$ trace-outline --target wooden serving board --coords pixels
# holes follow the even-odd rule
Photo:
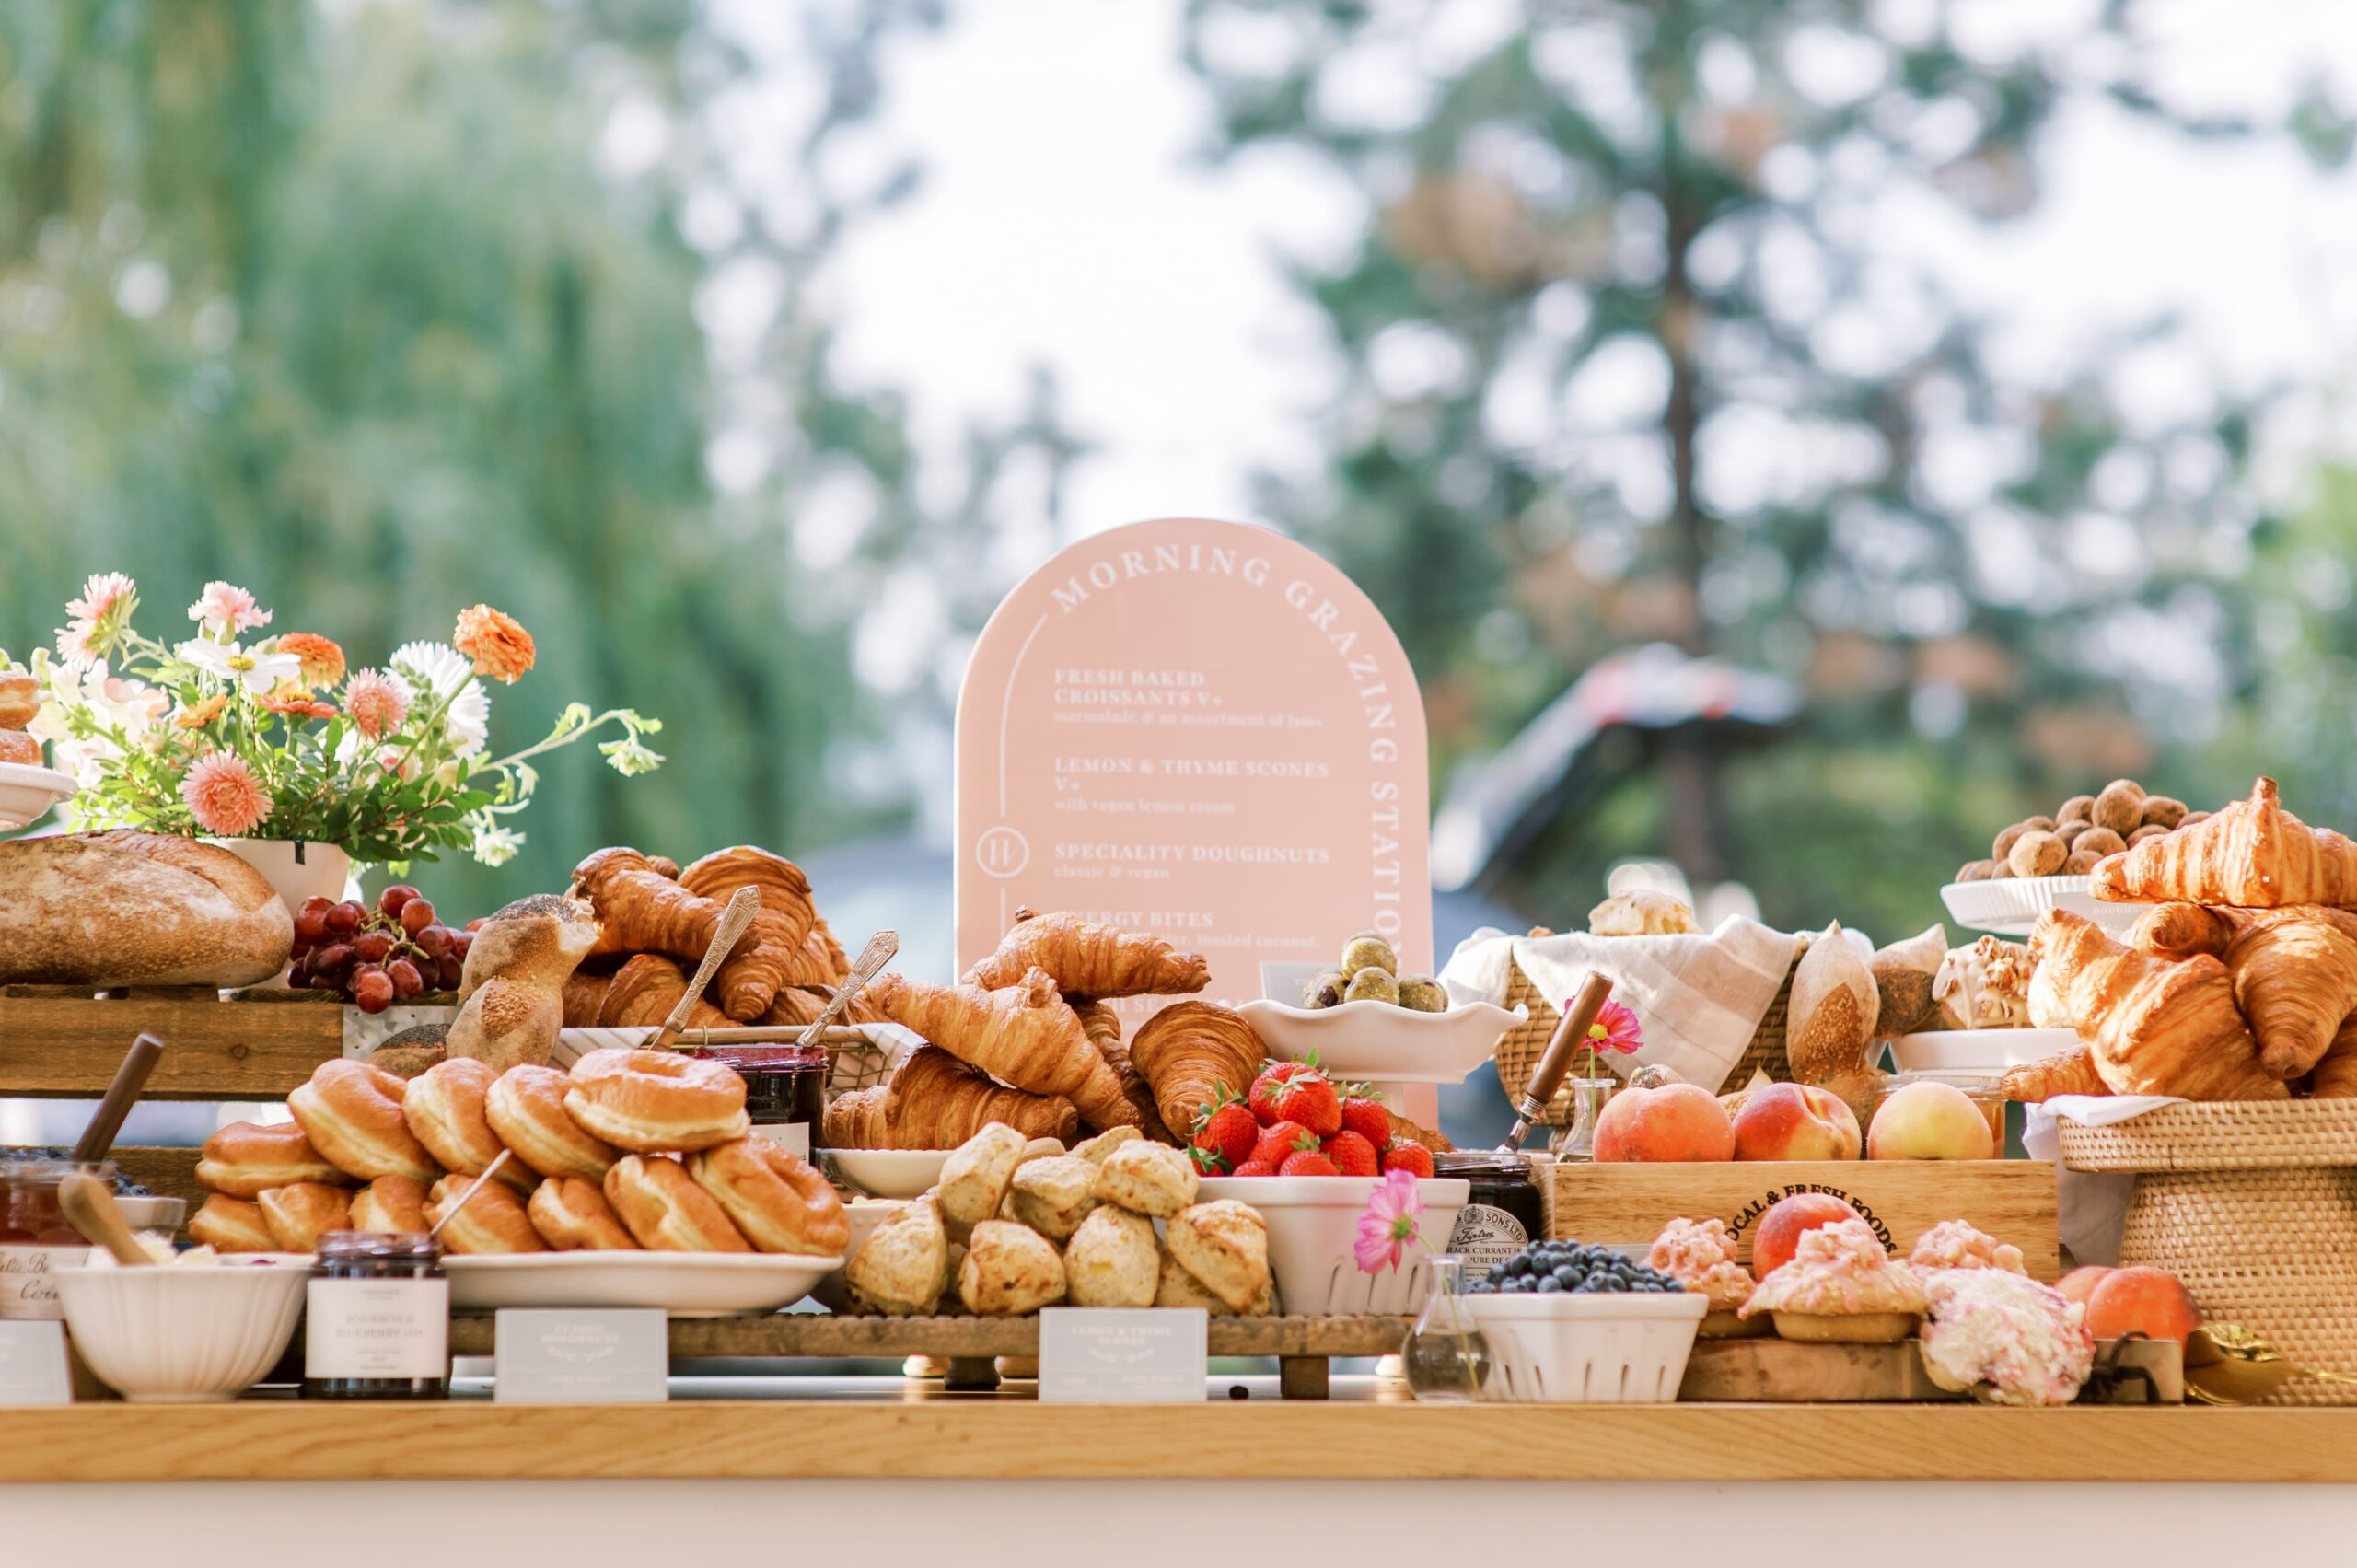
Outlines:
[[[97,994],[85,988],[16,986],[0,989],[0,1097],[95,1098],[103,1094],[136,1034],[155,1033],[167,1046],[143,1094],[153,1100],[279,1099],[305,1082],[320,1063],[343,1055],[343,1007],[333,995],[320,992],[243,992],[228,995],[202,987],[143,988]]]
[[[1755,1403],[1819,1403],[1966,1400],[1970,1396],[1943,1389],[1929,1377],[1915,1342],[1884,1345],[1852,1345],[1787,1342],[1773,1338],[1697,1340],[1679,1388],[1680,1400]],[[2150,1376],[2159,1403],[2184,1402],[2182,1347],[2172,1341],[2103,1342],[2097,1348],[2097,1364],[2141,1369]],[[2106,1402],[2142,1402],[2142,1387],[2131,1381],[2126,1398]]]
[[[1744,1260],[1749,1262],[1751,1230],[1762,1214],[1782,1198],[1805,1192],[1826,1192],[1850,1202],[1894,1251],[1906,1253],[1922,1233],[1942,1221],[1959,1218],[2021,1250],[2031,1276],[2050,1282],[2061,1272],[2054,1168],[2047,1161],[1858,1161],[1830,1162],[1556,1163],[1548,1186],[1550,1236],[1615,1245],[1648,1245],[1670,1219],[1719,1217],[1736,1234]]]
[[[1039,1319],[945,1316],[913,1318],[814,1313],[784,1313],[722,1318],[672,1319],[668,1326],[671,1354],[683,1357],[787,1358],[897,1358],[922,1354],[944,1359],[1034,1356],[1039,1351]],[[1208,1323],[1208,1353],[1214,1356],[1376,1356],[1397,1353],[1412,1321],[1405,1316],[1213,1318]],[[449,1345],[454,1354],[491,1354],[495,1347],[495,1320],[493,1315],[457,1315],[450,1319]]]

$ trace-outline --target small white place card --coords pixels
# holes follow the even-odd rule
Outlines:
[[[668,1353],[666,1313],[658,1309],[508,1309],[497,1311],[494,1401],[538,1404],[661,1402],[668,1398]]]
[[[0,1407],[50,1406],[70,1404],[72,1396],[63,1322],[54,1320],[0,1321]]]
[[[1048,1307],[1039,1314],[1039,1398],[1042,1402],[1098,1403],[1192,1403],[1207,1399],[1207,1312],[1199,1308],[1104,1309]]]

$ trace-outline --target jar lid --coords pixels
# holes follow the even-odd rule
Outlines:
[[[318,1239],[315,1249],[320,1261],[377,1260],[406,1262],[438,1260],[443,1251],[437,1240],[424,1232],[374,1232],[344,1230],[323,1233]]]
[[[1494,1149],[1474,1149],[1434,1153],[1434,1159],[1435,1176],[1443,1177],[1494,1176],[1528,1179],[1531,1172],[1531,1156],[1525,1153]]]
[[[741,1074],[828,1069],[830,1061],[825,1046],[817,1043],[807,1046],[790,1043],[772,1043],[706,1045],[698,1048],[694,1055],[729,1067]]]

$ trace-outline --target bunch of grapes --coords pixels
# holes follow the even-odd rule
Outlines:
[[[372,912],[357,902],[316,897],[307,900],[296,915],[290,986],[339,992],[366,1013],[381,1013],[398,999],[408,1002],[431,990],[456,990],[473,934],[439,924],[432,903],[407,884],[385,889]]]

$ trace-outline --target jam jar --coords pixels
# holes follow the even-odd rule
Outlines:
[[[79,1164],[66,1160],[21,1158],[0,1163],[0,1319],[62,1319],[63,1312],[55,1287],[56,1273],[83,1265],[90,1246],[65,1218],[59,1204],[59,1191],[64,1176],[78,1171],[112,1184],[118,1172],[112,1163]]]
[[[1470,1185],[1466,1205],[1460,1212],[1445,1251],[1461,1258],[1467,1278],[1478,1279],[1546,1233],[1544,1205],[1529,1156],[1495,1149],[1437,1153],[1434,1156],[1435,1177],[1467,1179]]]
[[[304,1396],[318,1399],[440,1399],[448,1394],[448,1291],[438,1242],[425,1234],[338,1231],[321,1235],[318,1244],[319,1274],[307,1286]]]
[[[744,1079],[747,1089],[747,1109],[752,1134],[772,1140],[798,1156],[808,1160],[818,1142],[830,1070],[830,1055],[821,1044],[705,1045],[696,1054],[731,1068]]]

